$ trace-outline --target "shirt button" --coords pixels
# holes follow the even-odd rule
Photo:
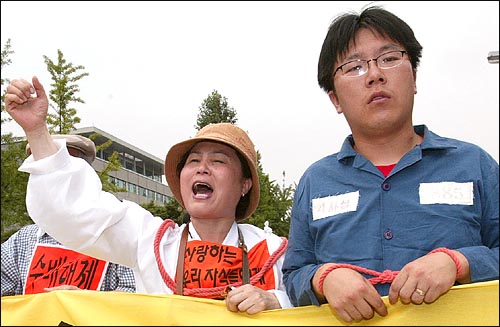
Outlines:
[[[388,230],[384,231],[384,238],[388,240],[392,239],[393,237],[393,233],[390,229],[386,229]]]
[[[389,191],[391,188],[390,182],[387,182],[387,181],[383,183],[382,184],[381,186],[384,191]]]

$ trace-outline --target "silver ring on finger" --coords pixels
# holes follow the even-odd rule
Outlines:
[[[420,296],[425,296],[425,292],[422,290],[418,288],[416,288],[414,292]]]

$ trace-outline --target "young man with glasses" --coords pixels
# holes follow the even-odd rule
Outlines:
[[[321,50],[318,66],[318,84],[328,95],[338,113],[344,113],[352,134],[347,137],[340,151],[313,163],[304,173],[295,192],[287,252],[283,268],[285,284],[293,305],[319,305],[326,302],[342,320],[349,322],[372,318],[376,313],[384,317],[389,311],[380,296],[388,296],[390,303],[432,303],[454,285],[499,279],[499,217],[498,210],[499,188],[499,166],[492,156],[476,145],[440,136],[432,132],[424,125],[413,125],[412,116],[417,74],[422,48],[408,25],[392,13],[378,7],[369,7],[358,15],[350,13],[339,16],[330,26]]]

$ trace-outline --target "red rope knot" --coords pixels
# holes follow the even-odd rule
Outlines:
[[[324,270],[320,276],[318,286],[319,291],[323,294],[323,287],[324,281],[326,277],[332,270],[340,268],[348,268],[362,273],[369,274],[377,276],[369,279],[372,285],[378,284],[391,283],[398,275],[399,271],[384,270],[382,273],[376,271],[353,265],[349,264],[331,264],[328,268]],[[454,262],[456,266],[456,281],[462,276],[462,266],[460,260],[456,254],[451,250],[447,248],[442,247],[433,250],[427,254],[430,254],[438,252],[442,252],[448,254]]]
[[[395,279],[398,274],[398,271],[384,270],[383,272],[379,274],[379,276],[372,278],[369,279],[370,281],[373,285],[377,284],[381,284],[390,283]]]
[[[340,268],[348,268],[365,274],[369,274],[377,277],[370,278],[369,280],[371,283],[373,285],[381,283],[381,284],[386,283],[391,283],[395,278],[400,271],[396,271],[386,270],[381,273],[376,271],[365,268],[359,266],[348,264],[333,264],[327,268],[321,275],[319,281],[318,288],[321,293],[323,293],[323,288],[324,280],[326,277],[332,270]]]

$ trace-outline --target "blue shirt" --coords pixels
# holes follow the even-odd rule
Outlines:
[[[441,246],[460,251],[469,261],[471,282],[499,279],[499,165],[490,155],[478,146],[465,142],[439,136],[429,131],[425,125],[414,126],[416,133],[424,136],[423,142],[404,155],[386,178],[372,163],[353,149],[354,140],[351,135],[346,138],[340,152],[326,157],[312,164],[301,177],[294,196],[288,247],[283,267],[285,285],[293,305],[320,304],[313,291],[311,281],[317,269],[324,263],[350,264],[379,272],[386,270],[399,271],[408,263]],[[391,284],[376,284],[379,295],[387,295]]]

